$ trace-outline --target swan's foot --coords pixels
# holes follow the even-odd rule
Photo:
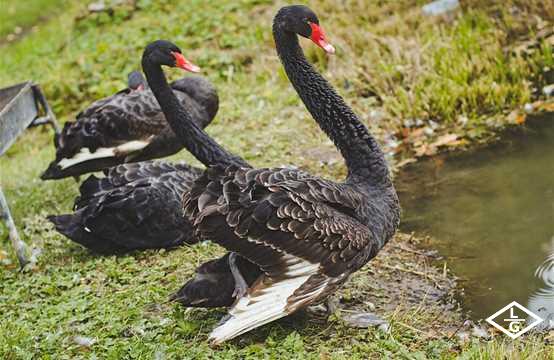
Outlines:
[[[337,311],[338,307],[338,300],[333,296],[329,296],[324,303],[317,305],[310,306],[306,308],[306,311],[310,316],[321,319],[326,319]]]
[[[341,317],[342,320],[348,327],[361,328],[377,327],[381,330],[387,332],[390,326],[387,320],[385,320],[373,313],[367,312],[349,312],[349,313]]]
[[[217,324],[216,327],[222,326],[224,324],[231,318],[232,318],[232,315],[228,314],[224,315],[226,316],[223,316]]]
[[[229,263],[232,275],[235,281],[235,287],[232,296],[237,299],[241,298],[247,294],[249,287],[241,273],[236,264],[236,260],[237,254],[231,251],[229,258]]]

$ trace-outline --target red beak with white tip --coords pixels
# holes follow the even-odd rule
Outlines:
[[[175,58],[175,62],[176,66],[182,69],[190,72],[197,73],[201,71],[200,67],[194,64],[189,61],[180,53],[176,52],[172,52],[172,54]]]
[[[322,28],[317,24],[313,23],[309,23],[312,30],[312,35],[311,33],[310,39],[317,45],[323,49],[328,53],[330,54],[334,54],[335,50],[334,46],[329,43],[328,43]]]

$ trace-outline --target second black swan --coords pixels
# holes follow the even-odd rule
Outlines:
[[[60,215],[51,215],[47,217],[54,225],[56,230],[70,239],[96,253],[108,255],[136,250],[170,248],[185,244],[192,244],[198,242],[193,233],[191,224],[184,216],[182,209],[182,195],[189,190],[194,180],[201,174],[202,170],[183,163],[173,163],[161,161],[147,161],[136,163],[124,164],[104,170],[104,177],[99,178],[92,175],[82,183],[72,213]]]
[[[111,96],[98,100],[77,115],[76,120],[66,122],[60,134],[55,136],[56,156],[47,169],[40,177],[44,180],[65,178],[102,170],[119,164],[165,157],[176,153],[182,149],[181,143],[168,125],[156,100],[139,72],[132,72],[129,76],[127,88]],[[190,112],[192,120],[203,128],[211,122],[218,111],[219,101],[217,92],[211,83],[202,77],[195,76],[181,78],[171,83],[172,90],[179,101]],[[185,64],[180,65],[188,71],[196,72],[198,69]]]
[[[181,203],[183,193],[189,189],[194,179],[200,175],[202,170],[183,163],[175,164],[162,161],[146,161],[126,164],[104,170],[104,177],[100,178],[92,175],[80,186],[80,196],[76,199],[73,214],[51,215],[47,217],[55,226],[56,230],[72,240],[95,252],[105,254],[121,253],[133,250],[166,248],[195,243],[198,239],[193,235],[191,224],[184,218]],[[129,76],[129,84],[138,90],[146,85],[140,73]],[[180,55],[177,64],[186,70],[198,68]],[[187,82],[185,77],[180,83],[192,83],[197,80]]]

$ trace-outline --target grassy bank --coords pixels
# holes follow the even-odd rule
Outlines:
[[[78,187],[73,180],[41,183],[37,178],[54,154],[48,130],[30,130],[0,161],[0,180],[25,241],[44,249],[37,268],[28,273],[17,273],[4,226],[0,224],[0,357],[9,359],[30,358],[152,358],[156,356],[199,358],[364,358],[372,357],[407,358],[547,358],[554,353],[544,336],[528,337],[513,342],[498,336],[489,341],[472,337],[466,342],[458,338],[462,316],[447,296],[453,285],[450,274],[434,269],[428,256],[419,254],[412,238],[400,234],[375,261],[358,273],[340,294],[345,308],[373,309],[392,323],[390,334],[376,329],[346,329],[338,316],[325,323],[315,323],[300,316],[270,325],[216,351],[208,348],[204,337],[222,315],[221,311],[186,311],[163,301],[178,288],[201,262],[222,253],[214,244],[163,252],[150,251],[119,257],[96,257],[58,235],[44,219],[46,214],[69,212]],[[270,28],[272,16],[284,2],[257,0],[229,1],[187,1],[173,0],[125,2],[110,13],[88,14],[84,4],[66,1],[62,12],[56,0],[42,0],[40,9],[49,14],[49,21],[40,21],[37,29],[15,42],[0,46],[0,87],[31,78],[41,84],[60,119],[65,121],[93,100],[123,88],[127,72],[138,68],[143,45],[156,38],[168,38],[181,46],[186,56],[202,67],[205,75],[217,85],[221,99],[220,113],[207,131],[232,151],[242,155],[255,165],[274,166],[291,163],[324,176],[339,178],[345,174],[344,165],[330,143],[307,114],[287,80],[275,54]],[[537,17],[552,25],[553,7],[541,1],[465,1],[463,10],[450,20],[427,18],[418,12],[423,1],[404,0],[375,2],[327,0],[312,2],[330,39],[338,49],[336,56],[328,58],[308,42],[303,43],[308,55],[385,145],[402,139],[406,121],[422,120],[424,127],[436,122],[436,130],[421,141],[430,143],[451,131],[468,140],[482,138],[499,122],[507,122],[505,114],[533,100],[546,81],[544,68],[553,69],[552,48],[542,41],[529,55],[513,54],[511,49],[532,38],[544,26]],[[38,19],[35,7],[25,7],[9,18],[25,21],[8,25],[27,27]],[[92,346],[81,346],[74,340],[76,335],[94,339]],[[184,152],[173,158],[193,160]],[[407,142],[407,157],[416,145]],[[172,77],[183,75],[177,71],[168,71]]]

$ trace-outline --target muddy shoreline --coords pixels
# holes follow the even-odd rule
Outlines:
[[[388,283],[397,285],[398,292],[413,291],[412,308],[424,307],[440,314],[441,321],[431,321],[426,331],[432,331],[435,336],[446,336],[451,337],[459,333],[472,333],[472,328],[477,325],[470,322],[468,313],[462,309],[461,302],[464,297],[463,280],[459,279],[448,267],[448,262],[437,252],[427,244],[423,234],[415,232],[410,235],[400,232],[394,239],[369,266],[375,265],[379,270],[377,277],[387,279]],[[554,126],[554,112],[529,115],[523,125],[508,125],[499,130],[495,135],[483,143],[473,143],[467,146],[455,148],[448,151],[441,151],[436,155],[422,157],[397,169],[395,181],[398,185],[400,192],[404,191],[402,183],[409,180],[410,172],[430,164],[443,163],[445,159],[454,160],[458,157],[468,157],[481,151],[510,146],[512,141],[517,138],[527,136],[534,132],[539,132],[546,127]],[[406,275],[406,269],[410,275],[409,281],[414,283],[416,288],[421,286],[427,289],[424,296],[405,284],[404,279],[400,274]],[[384,312],[393,311],[401,311],[401,302],[394,301],[387,304],[379,304]],[[387,298],[396,300],[398,295],[389,290]],[[399,268],[408,263],[414,266],[408,269]],[[389,263],[389,259],[394,257],[395,261]],[[440,282],[435,281],[440,278]]]

